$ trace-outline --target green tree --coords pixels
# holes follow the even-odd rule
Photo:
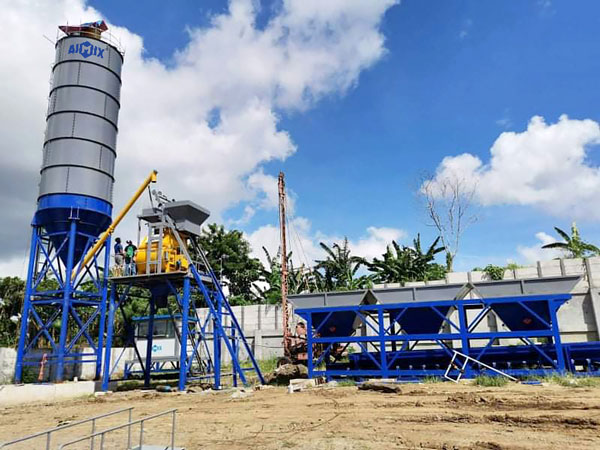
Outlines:
[[[17,277],[8,277],[0,279],[0,346],[7,347],[12,347],[16,345],[19,335],[19,326],[20,318],[24,296],[25,286],[25,282]]]
[[[504,279],[504,272],[509,267],[498,266],[493,264],[489,264],[482,268],[478,267],[473,268],[473,271],[477,271],[484,272],[490,279],[496,281]]]
[[[319,278],[320,289],[331,290],[340,290],[361,289],[369,286],[370,282],[367,276],[356,277],[358,270],[365,264],[365,260],[361,257],[351,255],[347,238],[345,238],[342,244],[335,243],[330,247],[321,241],[320,246],[325,251],[327,256],[325,260],[315,260],[316,264],[315,269],[322,272]]]
[[[230,302],[234,304],[252,303],[256,301],[256,297],[252,292],[252,284],[261,277],[262,263],[257,259],[250,256],[251,248],[249,243],[245,240],[242,232],[238,230],[232,230],[226,231],[223,225],[213,224],[204,229],[200,238],[200,243],[206,254],[212,268],[218,277],[222,276],[227,278],[231,295]]]
[[[443,278],[446,272],[445,267],[434,262],[436,254],[444,251],[444,246],[437,246],[440,240],[439,236],[429,247],[427,251],[423,252],[419,234],[413,241],[413,247],[403,246],[394,241],[387,248],[381,259],[375,257],[367,266],[372,273],[372,279],[378,283],[404,283],[408,281],[418,281]]]
[[[571,228],[571,236],[561,229],[557,227],[554,227],[557,233],[563,240],[561,243],[561,241],[548,244],[542,246],[543,249],[560,249],[564,251],[567,257],[572,258],[582,258],[600,255],[600,248],[590,243],[584,241],[580,236],[580,234],[575,222],[573,222]]]
[[[281,252],[280,248],[275,256],[271,256],[267,249],[263,247],[267,262],[267,267],[262,268],[260,281],[268,282],[268,288],[262,288],[255,282],[255,288],[265,302],[271,304],[279,304],[281,301]],[[287,257],[288,273],[288,294],[292,295],[311,290],[315,288],[315,282],[310,271],[303,266],[297,269],[293,266],[292,253],[290,252]]]

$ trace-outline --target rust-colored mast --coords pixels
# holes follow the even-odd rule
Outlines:
[[[284,355],[289,358],[290,355],[290,337],[288,304],[287,300],[288,290],[288,281],[287,256],[286,233],[285,186],[284,173],[280,171],[278,179],[279,205],[280,238],[281,240],[281,294],[282,306],[283,328],[283,339]]]

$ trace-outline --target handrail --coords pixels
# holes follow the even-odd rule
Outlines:
[[[131,421],[131,412],[134,408],[132,407],[121,409],[100,415],[63,425],[27,436],[3,443],[0,443],[0,449],[5,448],[13,444],[19,443],[45,435],[47,435],[46,442],[46,450],[50,450],[51,438],[52,433],[83,424],[92,421],[92,433],[95,433],[95,425],[96,420],[118,414],[127,411],[129,412],[129,421]]]
[[[175,421],[177,409],[172,409],[133,421],[130,420],[128,423],[113,427],[102,431],[96,432],[84,437],[80,438],[61,444],[57,450],[61,450],[71,445],[91,439],[91,449],[93,449],[93,444],[96,437],[100,436],[100,450],[104,450],[104,435],[111,432],[127,427],[131,430],[131,426],[139,423],[140,425],[139,448],[141,449],[143,445],[144,422],[150,420],[170,414],[172,414],[171,441],[171,450],[175,450]],[[130,439],[130,431],[129,431],[127,447],[125,448],[130,448],[131,444]]]

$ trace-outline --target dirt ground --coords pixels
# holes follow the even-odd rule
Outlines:
[[[134,419],[177,407],[176,445],[188,449],[268,449],[315,449],[319,450],[366,449],[587,449],[600,448],[600,388],[576,388],[553,385],[510,385],[502,387],[478,387],[466,382],[457,386],[451,383],[405,384],[400,394],[388,394],[359,390],[355,387],[320,387],[292,394],[280,387],[252,392],[247,398],[232,398],[232,391],[213,393],[166,393],[134,391],[49,405],[24,406],[0,409],[0,442],[57,425],[126,407],[133,406]],[[168,444],[169,418],[145,425],[145,443]],[[71,438],[88,434],[88,425],[75,427],[54,437],[52,447]],[[125,449],[126,435],[114,436],[106,440],[106,449]],[[100,420],[97,430],[125,422],[126,416]],[[14,448],[45,448],[42,442]],[[131,434],[137,440],[140,429],[134,429]],[[90,448],[89,442],[84,446],[67,448]]]

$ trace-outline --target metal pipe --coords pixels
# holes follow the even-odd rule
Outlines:
[[[176,414],[176,410],[173,410],[172,414],[173,416],[172,421],[171,440],[171,450],[175,450],[175,434]]]
[[[139,449],[141,450],[143,445],[143,441],[144,425],[144,421],[141,421],[140,424],[140,428],[139,445]]]
[[[83,260],[82,264],[77,267],[74,271],[73,269],[72,279],[75,279],[81,267],[85,267],[100,249],[109,236],[111,236],[117,226],[129,211],[147,187],[148,185],[157,181],[157,171],[153,170],[144,181],[142,184],[130,199],[111,224],[98,240],[94,246],[88,251]]]

